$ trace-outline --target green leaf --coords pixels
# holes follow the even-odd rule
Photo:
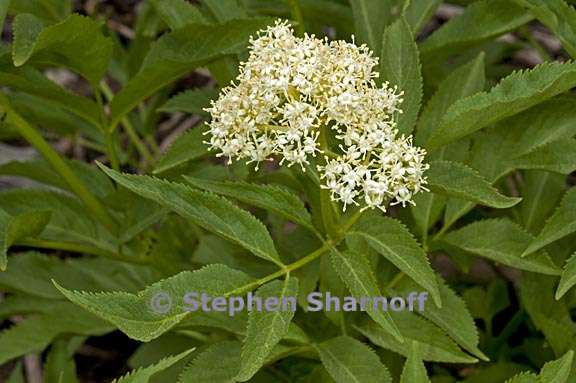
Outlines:
[[[417,125],[416,134],[416,144],[421,146],[424,145],[430,136],[440,123],[443,116],[452,104],[460,100],[483,90],[485,85],[485,53],[480,53],[475,59],[459,67],[444,80],[439,86],[437,90],[427,103],[423,110]]]
[[[576,232],[576,188],[573,187],[567,191],[558,207],[552,216],[548,220],[542,230],[538,235],[523,252],[522,256],[525,256],[534,252],[546,246],[551,243],[560,239],[572,233]]]
[[[48,105],[56,105],[77,115],[92,123],[94,126],[98,126],[100,122],[100,113],[97,104],[87,98],[75,95],[57,85],[45,77],[42,73],[35,69],[28,66],[15,69],[11,63],[7,64],[3,63],[0,67],[0,84],[41,97]]]
[[[206,129],[203,127],[197,127],[187,131],[178,137],[162,156],[158,162],[153,172],[155,174],[159,174],[200,158],[209,153],[208,146],[203,142]]]
[[[446,243],[473,254],[479,255],[499,263],[518,269],[551,275],[560,275],[560,270],[545,253],[538,253],[528,257],[521,257],[522,253],[533,237],[518,225],[506,219],[485,219],[468,225],[458,230],[451,232],[444,236],[442,240]]]
[[[569,139],[562,139],[545,144],[527,153],[510,160],[510,167],[517,169],[531,169],[544,170],[564,174],[569,174],[576,171],[576,139],[571,138]]]
[[[537,383],[537,375],[534,374],[529,372],[521,372],[521,373],[505,381],[507,382],[504,383]]]
[[[567,91],[576,85],[576,63],[546,63],[529,70],[515,72],[505,78],[496,86],[488,92],[479,93],[456,102],[448,111],[439,127],[429,139],[427,147],[431,149],[436,149],[451,142],[477,131],[507,117],[517,114],[537,104]]]
[[[374,51],[374,55],[380,57],[380,50],[382,46],[382,36],[385,28],[391,19],[392,0],[350,0],[354,21],[355,35],[359,43],[365,43]]]
[[[114,383],[148,383],[154,375],[170,367],[187,356],[196,349],[190,349],[179,354],[172,356],[167,357],[161,360],[155,364],[133,371],[122,377],[114,381]]]
[[[217,25],[192,24],[162,36],[152,47],[145,59],[140,70],[113,99],[111,103],[111,121],[114,126],[141,101],[161,88],[196,68],[223,56],[238,53],[244,49],[250,35],[270,24],[271,19],[252,19],[250,20],[235,20]]]
[[[559,359],[551,362],[546,363],[543,367],[538,377],[538,382],[545,383],[568,383],[570,378],[572,364],[574,357],[574,351],[570,350]]]
[[[168,113],[181,112],[198,115],[205,117],[210,115],[203,109],[210,106],[210,101],[218,97],[218,91],[214,89],[206,89],[202,88],[200,89],[186,90],[186,91],[179,93],[168,100],[164,105],[157,109],[159,111]]]
[[[430,383],[425,366],[424,365],[421,358],[421,351],[417,342],[412,342],[410,345],[410,353],[405,363],[402,373],[400,383]]]
[[[196,383],[233,383],[240,366],[240,362],[241,344],[236,341],[223,341],[209,346],[193,360],[191,364],[182,372],[178,380],[179,383],[195,382]]]
[[[132,294],[124,292],[98,293],[75,291],[68,290],[54,282],[57,288],[72,302],[113,324],[131,338],[142,341],[149,341],[163,334],[181,321],[188,315],[195,315],[187,311],[188,305],[183,299],[188,292],[202,292],[214,297],[233,293],[236,289],[245,286],[254,280],[241,272],[229,268],[223,265],[210,265],[196,271],[184,271],[174,276],[155,283],[137,294]]]
[[[298,279],[287,275],[285,281],[274,281],[267,284],[258,289],[256,293],[256,297],[261,299],[264,306],[267,299],[273,299],[276,303],[276,308],[271,310],[263,309],[262,311],[254,310],[250,311],[247,330],[242,349],[241,358],[241,367],[235,379],[239,381],[248,381],[263,365],[266,361],[272,350],[287,333],[289,328],[289,325],[295,313],[296,306],[291,307],[290,298],[295,305],[298,289]]]
[[[151,3],[156,11],[157,11],[161,19],[173,30],[178,29],[190,24],[207,24],[206,20],[198,8],[194,6],[189,2],[185,0],[153,0]]]
[[[514,0],[517,4],[527,7],[534,16],[551,30],[560,40],[564,48],[573,58],[576,58],[576,9],[562,0]]]
[[[521,7],[508,0],[484,0],[474,2],[466,8],[463,14],[452,18],[430,36],[421,46],[421,53],[428,55],[435,54],[439,51],[451,51],[458,52],[458,50],[470,45],[479,43],[511,31],[529,22],[533,17]]]
[[[83,337],[74,337],[69,340],[65,339],[56,341],[51,347],[46,359],[43,370],[44,383],[79,383],[76,374],[76,364],[74,358],[75,348],[80,346],[84,342],[85,338]]]
[[[247,14],[246,10],[242,8],[241,3],[237,0],[202,0],[202,2],[211,12],[218,21],[223,22],[229,21],[231,20],[245,18]]]
[[[404,15],[414,34],[414,35],[418,35],[419,33],[434,15],[436,11],[441,4],[443,0],[416,1],[407,1],[408,5],[404,11]]]
[[[426,304],[425,309],[417,312],[443,330],[455,341],[466,350],[482,360],[487,361],[488,359],[478,348],[479,339],[477,330],[472,317],[469,312],[464,301],[438,277],[438,282],[442,303],[443,303],[441,308],[433,304]],[[404,277],[397,285],[395,292],[408,293],[419,290],[417,284],[413,281]]]
[[[274,212],[280,216],[309,229],[315,231],[311,221],[310,215],[304,204],[297,196],[290,192],[277,186],[271,185],[267,185],[253,184],[241,181],[229,181],[221,182],[205,180],[184,176],[185,180],[194,187],[228,197],[236,199],[247,204],[259,207]]]
[[[563,270],[559,284],[555,296],[556,300],[561,299],[567,291],[576,285],[576,252],[567,260]]]
[[[422,79],[418,48],[416,44],[410,27],[404,18],[400,19],[388,27],[384,32],[382,44],[382,56],[380,60],[380,74],[383,81],[387,81],[393,86],[397,86],[399,90],[404,92],[402,105],[401,106],[403,112],[398,117],[398,129],[401,134],[409,135],[413,129],[420,109],[422,98]]]
[[[148,284],[158,279],[158,275],[146,266],[137,265],[101,258],[68,258],[64,260],[54,256],[31,252],[17,254],[12,258],[10,268],[5,272],[0,274],[0,287],[3,291],[24,293],[30,300],[30,296],[48,299],[64,299],[62,295],[52,284],[51,279],[57,280],[61,283],[76,289],[115,291],[113,290],[137,291],[143,288]]]
[[[25,319],[0,333],[0,365],[10,360],[30,353],[42,351],[58,337],[65,334],[88,335],[102,335],[112,330],[110,326],[91,314],[84,312],[68,302],[51,303],[44,313],[31,315]],[[30,301],[29,306],[33,305],[35,301]]]
[[[10,2],[10,12],[16,14],[29,13],[41,18],[46,21],[51,23],[60,21],[69,15],[72,9],[72,2],[68,0],[14,0]]]
[[[333,379],[338,383],[391,383],[392,380],[388,371],[384,365],[380,362],[380,358],[368,346],[353,338],[346,336],[340,336],[321,343],[315,346],[320,356],[322,363]]]
[[[12,28],[13,38],[12,53],[13,61],[15,66],[21,66],[31,57],[34,52],[34,47],[39,34],[41,33],[44,27],[43,21],[31,14],[23,13],[25,14],[18,14],[14,19]]]
[[[115,238],[101,225],[86,213],[85,207],[76,199],[62,193],[39,189],[8,189],[0,193],[0,208],[12,215],[18,215],[33,211],[51,211],[51,218],[43,231],[38,235],[39,239],[51,241],[89,244],[99,249],[113,252],[117,252],[117,244]]]
[[[352,229],[348,235],[351,236],[359,236],[367,240],[368,244],[376,251],[383,256],[425,289],[431,294],[436,304],[441,305],[441,299],[435,274],[430,266],[427,255],[409,231],[397,220],[387,217],[370,216],[362,218]]]
[[[524,182],[521,193],[523,197],[523,202],[519,205],[521,220],[523,225],[526,230],[533,234],[537,234],[542,228],[546,220],[553,212],[565,191],[565,181],[566,177],[564,175],[541,171],[524,171]]]
[[[23,162],[15,161],[5,163],[0,165],[0,175],[16,176],[29,178],[29,179],[67,191],[72,191],[69,186],[46,160],[41,159]],[[64,159],[67,164],[89,189],[93,193],[98,197],[103,198],[114,192],[114,187],[108,178],[94,167],[84,162],[73,160]]]
[[[113,44],[111,39],[103,35],[100,23],[88,17],[76,15],[70,16],[63,21],[40,30],[41,21],[30,15],[20,15],[16,17],[14,28],[15,37],[13,47],[14,66],[21,66],[34,57],[38,62],[52,64],[63,65],[79,73],[93,84],[97,84],[106,72],[111,57]]]
[[[522,198],[508,197],[501,194],[475,170],[461,163],[446,161],[435,161],[430,163],[430,168],[427,172],[428,186],[432,192],[470,201],[495,208],[508,208],[513,206],[520,202]]]
[[[7,252],[10,246],[25,238],[37,236],[46,226],[51,217],[51,213],[46,211],[32,211],[13,216],[8,214],[0,208],[0,271],[6,270],[7,262]]]
[[[133,192],[169,208],[200,226],[225,238],[247,249],[256,255],[280,265],[280,261],[272,240],[265,226],[253,216],[225,199],[212,194],[198,191],[183,184],[173,183],[152,177],[122,174],[101,166],[104,172],[121,185]]]
[[[3,31],[4,30],[5,20],[8,10],[10,6],[11,0],[0,0],[0,29],[1,27]]]
[[[427,361],[446,363],[476,363],[479,359],[472,357],[460,349],[456,343],[443,331],[437,326],[426,319],[411,312],[405,311],[401,312],[389,312],[406,340],[404,343],[399,343],[396,339],[374,322],[368,323],[356,328],[373,343],[381,347],[388,349],[406,357],[410,355],[410,345],[416,341],[422,351],[421,357]]]
[[[332,263],[338,274],[342,280],[355,298],[359,299],[362,297],[378,297],[383,296],[379,288],[375,277],[365,256],[355,251],[348,251],[343,254],[334,249],[331,255]],[[402,343],[404,340],[402,335],[389,313],[372,307],[368,307],[367,312],[369,316],[398,341]]]

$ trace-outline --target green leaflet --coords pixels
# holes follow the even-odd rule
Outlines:
[[[565,191],[565,176],[548,172],[534,170],[536,171],[524,171],[524,182],[522,190],[523,200],[519,206],[522,225],[530,233],[536,235],[542,228],[546,220],[553,212]]]
[[[346,336],[340,336],[329,340],[315,346],[320,356],[322,363],[336,383],[391,383],[392,380],[386,367],[380,362],[380,358],[368,346],[353,338]]]
[[[193,382],[198,383],[233,383],[240,366],[240,362],[241,344],[236,341],[224,341],[218,343],[212,344],[196,357],[188,367],[183,371],[179,377],[178,382],[183,383]]]
[[[422,79],[418,48],[416,44],[410,27],[404,18],[400,19],[388,27],[384,32],[382,43],[382,51],[380,62],[380,74],[382,81],[386,81],[404,92],[403,100],[401,108],[403,112],[398,117],[398,123],[397,128],[401,134],[409,135],[413,129],[420,109],[422,97]]]
[[[408,5],[404,11],[404,15],[414,34],[417,35],[432,17],[442,2],[442,0],[431,0],[427,1],[407,1]]]
[[[54,0],[14,0],[10,2],[10,11],[16,14],[29,13],[41,18],[46,21],[51,23],[60,21],[69,15],[72,9],[70,1]]]
[[[209,153],[208,147],[204,142],[206,129],[203,127],[197,127],[187,131],[178,137],[162,156],[157,163],[153,173],[156,174],[160,174],[167,171],[202,157]]]
[[[43,308],[43,313],[30,315],[23,321],[14,325],[0,333],[0,365],[10,360],[30,353],[43,351],[47,347],[59,336],[66,334],[89,335],[102,335],[111,331],[112,327],[93,315],[86,312],[67,302],[53,303]],[[28,312],[33,311],[29,308],[34,305],[34,301],[27,300]]]
[[[48,299],[63,299],[62,295],[54,286],[50,280],[55,279],[61,283],[79,290],[115,291],[119,290],[135,292],[158,279],[158,274],[146,266],[134,265],[123,262],[114,261],[102,258],[71,258],[64,260],[53,256],[32,252],[16,254],[11,261],[10,267],[6,272],[0,273],[0,288],[4,291],[23,293],[30,300],[30,296]]]
[[[529,257],[521,257],[522,253],[533,237],[516,224],[506,219],[487,219],[485,220],[477,221],[461,229],[446,234],[442,240],[450,246],[454,246],[467,252],[485,257],[491,260],[514,268],[551,275],[560,275],[560,270],[550,259],[546,253],[539,253]]]
[[[14,36],[12,48],[12,57],[15,66],[21,66],[31,57],[34,52],[34,47],[39,34],[41,33],[44,27],[43,21],[31,14],[22,13],[17,15],[14,19],[12,30]]]
[[[5,163],[0,165],[0,175],[4,175],[24,177],[44,184],[53,186],[66,191],[72,191],[69,186],[45,159],[41,159],[23,162],[15,161]],[[108,178],[94,167],[80,161],[64,159],[67,164],[82,181],[92,193],[101,198],[103,198],[114,191],[114,187]]]
[[[315,232],[310,215],[304,204],[297,196],[290,192],[277,186],[269,185],[254,184],[241,181],[227,181],[223,182],[204,180],[192,177],[184,176],[186,182],[197,188],[214,193],[239,200],[239,201],[271,211],[286,219],[299,224]]]
[[[439,29],[432,34],[421,46],[422,53],[428,55],[434,53],[446,51],[452,51],[457,52],[458,49],[487,40],[506,33],[517,28],[522,25],[528,23],[533,17],[521,7],[508,0],[484,0],[475,2],[466,8],[463,14],[452,18]]]
[[[470,201],[492,207],[497,208],[508,208],[513,206],[520,202],[521,198],[503,196],[487,181],[475,170],[461,163],[446,161],[435,161],[430,163],[430,168],[427,172],[428,182],[428,186],[432,192]]]
[[[206,20],[198,8],[185,0],[153,0],[151,3],[163,21],[173,30],[178,29],[190,24],[207,24]]]
[[[11,0],[0,0],[0,27],[3,31],[6,16],[8,12],[8,10],[10,6]]]
[[[571,370],[574,357],[574,351],[570,350],[560,358],[557,360],[546,363],[543,367],[538,377],[538,383],[568,383],[570,378]]]
[[[165,113],[182,112],[191,114],[200,115],[205,117],[209,114],[202,109],[206,108],[210,106],[210,101],[218,97],[218,91],[213,89],[201,89],[187,90],[177,94],[171,98],[162,106],[157,110]]]
[[[464,301],[451,289],[447,286],[441,278],[437,276],[442,303],[442,308],[427,302],[424,310],[418,313],[442,329],[455,341],[467,351],[482,360],[487,361],[488,359],[478,347],[479,339],[477,330],[472,317],[469,312]],[[419,287],[415,282],[404,277],[398,284],[394,292],[407,294],[413,291],[418,291]]]
[[[507,382],[504,383],[537,383],[537,375],[533,374],[529,372],[521,372],[521,373],[505,381]]]
[[[371,269],[368,261],[363,254],[353,251],[348,251],[343,254],[334,249],[331,255],[332,264],[340,277],[355,298],[359,299],[362,297],[376,297],[383,296],[379,289],[377,281]],[[401,344],[404,340],[402,335],[388,311],[383,311],[378,309],[374,310],[369,306],[367,311],[368,315],[386,331],[392,335]]]
[[[193,69],[206,64],[215,59],[227,55],[237,53],[243,50],[251,34],[271,23],[271,19],[252,19],[248,20],[235,20],[217,25],[192,24],[162,36],[153,46],[145,58],[140,70],[113,99],[111,103],[111,117],[112,125],[115,125],[141,101],[161,88]]]
[[[446,363],[476,363],[479,359],[472,357],[460,349],[456,343],[442,330],[437,326],[426,319],[411,312],[404,311],[402,312],[389,312],[401,333],[406,341],[404,343],[400,343],[380,326],[374,322],[367,323],[356,328],[373,343],[379,346],[390,350],[407,357],[410,355],[410,345],[416,342],[420,347],[422,351],[421,357],[426,361]]]
[[[148,383],[154,375],[170,367],[179,361],[183,359],[196,349],[190,349],[179,354],[172,356],[166,357],[154,364],[140,369],[129,372],[128,374],[118,379],[114,380],[114,383]]]
[[[567,291],[576,285],[576,252],[567,260],[563,270],[559,284],[555,296],[556,300],[561,299]]]
[[[439,124],[442,117],[452,104],[462,98],[469,96],[482,90],[485,83],[484,54],[480,53],[475,59],[458,68],[443,81],[436,92],[427,103],[422,112],[416,130],[415,143],[422,147]],[[417,224],[422,233],[422,237],[426,238],[428,229],[439,219],[446,202],[446,197],[432,193],[420,193],[415,196],[416,207],[411,205],[410,209]],[[463,161],[469,152],[466,144],[458,143],[451,146],[446,147],[432,154],[429,158],[437,160]]]
[[[278,302],[277,309],[259,311],[253,309],[249,314],[248,325],[242,349],[240,369],[235,378],[238,381],[247,381],[263,366],[273,349],[283,337],[287,334],[291,320],[294,316],[297,304],[296,299],[298,292],[298,280],[292,276],[291,278],[288,273],[284,281],[274,281],[267,284],[258,289],[256,293],[256,297],[260,297],[264,303],[267,298],[273,298]]]
[[[238,19],[245,18],[247,14],[246,10],[242,8],[241,3],[237,0],[203,0],[202,2],[211,12],[218,21],[222,22],[229,21],[234,19]]]
[[[509,166],[516,169],[531,169],[544,170],[564,174],[569,174],[576,170],[576,139],[561,139],[541,146],[525,154],[511,160]]]
[[[265,226],[253,216],[246,211],[239,208],[225,199],[209,193],[197,191],[183,184],[173,183],[152,177],[122,174],[101,166],[104,172],[121,185],[136,193],[171,209],[202,227],[223,237],[247,249],[259,257],[281,265],[280,259],[273,242]]]
[[[460,100],[483,90],[485,85],[485,53],[480,53],[475,59],[459,67],[452,73],[439,85],[438,89],[426,104],[418,121],[415,139],[416,144],[421,146],[424,145],[430,136],[439,125],[443,116],[452,104]]]
[[[348,234],[350,236],[359,236],[365,239],[372,248],[391,262],[397,267],[429,292],[432,296],[437,305],[442,305],[436,277],[428,261],[427,255],[405,226],[396,220],[388,217],[371,216],[362,218],[351,230]]]
[[[385,27],[391,20],[392,0],[350,0],[354,19],[355,35],[359,43],[365,43],[373,50],[376,57],[380,57],[380,52],[382,45],[382,37]]]
[[[472,133],[507,117],[514,115],[548,99],[565,92],[576,85],[576,63],[548,63],[537,66],[533,69],[524,71],[517,71],[505,78],[496,86],[488,92],[479,93],[456,102],[448,111],[439,127],[431,136],[427,144],[428,149],[433,150]]]
[[[523,252],[521,256],[525,256],[534,252],[557,240],[558,240],[576,231],[576,188],[572,188],[567,191],[558,207],[552,216],[548,220],[542,230]]]
[[[569,5],[563,0],[513,0],[518,4],[528,8],[533,15],[541,22],[549,28],[561,41],[564,48],[573,58],[576,58],[576,11],[573,7]]]
[[[7,254],[9,247],[15,244],[19,241],[27,238],[37,236],[46,226],[51,216],[50,211],[31,211],[16,215],[9,215],[0,208],[0,271],[5,271],[7,266]]]
[[[51,347],[43,367],[43,377],[45,383],[60,383],[64,382],[69,383],[79,383],[76,374],[76,364],[74,358],[75,349],[80,346],[84,341],[84,337],[79,336],[69,339],[57,340]]]
[[[27,66],[16,68],[10,63],[2,63],[0,66],[0,84],[40,97],[49,105],[56,105],[82,118],[96,126],[100,125],[98,104],[87,98],[75,95],[57,85],[45,77],[42,73],[35,69]]]
[[[66,66],[79,73],[95,86],[107,70],[112,51],[112,40],[104,36],[101,31],[101,25],[92,19],[78,15],[72,15],[61,22],[41,29],[42,24],[40,20],[31,15],[21,14],[15,18],[14,29],[13,58],[15,66],[21,66],[33,57],[39,62]]]
[[[222,296],[233,293],[237,288],[247,285],[254,280],[245,274],[222,265],[210,265],[196,271],[184,271],[174,276],[160,281],[135,294],[123,292],[111,292],[97,293],[68,290],[54,282],[57,288],[72,302],[113,324],[131,338],[143,341],[149,341],[163,334],[181,321],[188,315],[194,315],[186,311],[187,307],[184,301],[185,294],[192,292],[204,292],[210,296]],[[161,314],[167,309],[167,313]]]
[[[98,249],[114,252],[117,250],[115,238],[101,225],[86,213],[84,206],[80,204],[78,200],[62,193],[39,189],[8,189],[0,193],[0,209],[4,210],[11,215],[17,215],[33,211],[51,211],[51,218],[43,231],[39,235],[39,239],[64,242],[72,242],[78,244],[89,244]]]
[[[421,351],[417,342],[412,342],[410,345],[410,353],[404,365],[400,381],[400,383],[430,383],[430,380],[428,378],[426,370],[421,358]]]
[[[520,297],[522,305],[530,317],[535,327],[543,333],[547,342],[556,355],[561,355],[573,348],[576,340],[576,329],[569,309],[564,300],[558,301],[554,299],[554,292],[557,286],[558,278],[534,273],[524,273],[520,285]]]

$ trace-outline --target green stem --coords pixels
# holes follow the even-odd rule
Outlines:
[[[305,32],[305,28],[304,21],[300,5],[298,0],[286,0],[292,16],[296,23],[295,27],[296,33],[300,36],[304,36]]]
[[[147,164],[153,164],[155,160],[148,148],[140,138],[136,132],[131,122],[127,117],[123,117],[121,120],[122,125],[124,126],[125,130],[134,146],[139,153],[144,159]],[[109,101],[114,97],[113,93],[105,82],[101,82],[100,87],[102,91],[108,100]],[[115,130],[110,128],[110,135]]]
[[[107,121],[104,110],[104,105],[101,93],[95,85],[92,85],[92,91],[97,102],[100,112],[100,119],[101,129],[105,137],[107,155],[111,165],[114,170],[119,171],[120,167],[118,158],[114,144],[114,131],[108,128]]]
[[[30,124],[11,108],[7,99],[2,95],[1,102],[5,108],[7,122],[11,125],[15,127],[24,138],[41,153],[41,154],[62,177],[68,185],[73,193],[81,200],[94,216],[99,220],[112,232],[116,231],[117,225],[115,221],[101,202],[94,196],[60,156]]]
[[[140,257],[135,257],[127,256],[101,249],[87,245],[69,242],[53,241],[33,239],[27,239],[18,242],[18,245],[45,249],[66,251],[78,253],[94,255],[129,263],[140,264],[145,264],[149,263],[148,260]]]
[[[240,287],[224,295],[226,297],[234,295],[239,295],[257,288],[266,283],[275,279],[283,276],[291,272],[304,266],[318,258],[327,251],[337,244],[328,239],[321,247],[293,263],[286,265],[276,272],[250,283]]]

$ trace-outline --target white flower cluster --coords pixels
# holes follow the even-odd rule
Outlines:
[[[425,151],[412,145],[411,137],[397,137],[394,115],[401,112],[402,94],[385,84],[378,88],[374,80],[379,75],[374,69],[379,62],[365,45],[358,47],[353,42],[321,40],[313,36],[295,37],[289,23],[279,22],[260,32],[256,38],[250,40],[250,54],[248,60],[242,64],[237,82],[224,89],[220,97],[207,110],[212,116],[209,129],[211,148],[219,150],[218,156],[247,160],[256,163],[276,157],[289,166],[309,164],[309,158],[320,152],[326,156],[326,164],[319,167],[325,188],[331,191],[332,200],[341,201],[345,206],[363,201],[366,207],[385,209],[388,203],[412,203],[412,196],[423,188],[425,181],[423,174],[429,165],[423,163]],[[339,142],[337,153],[329,150],[320,135],[327,135],[330,130]]]

